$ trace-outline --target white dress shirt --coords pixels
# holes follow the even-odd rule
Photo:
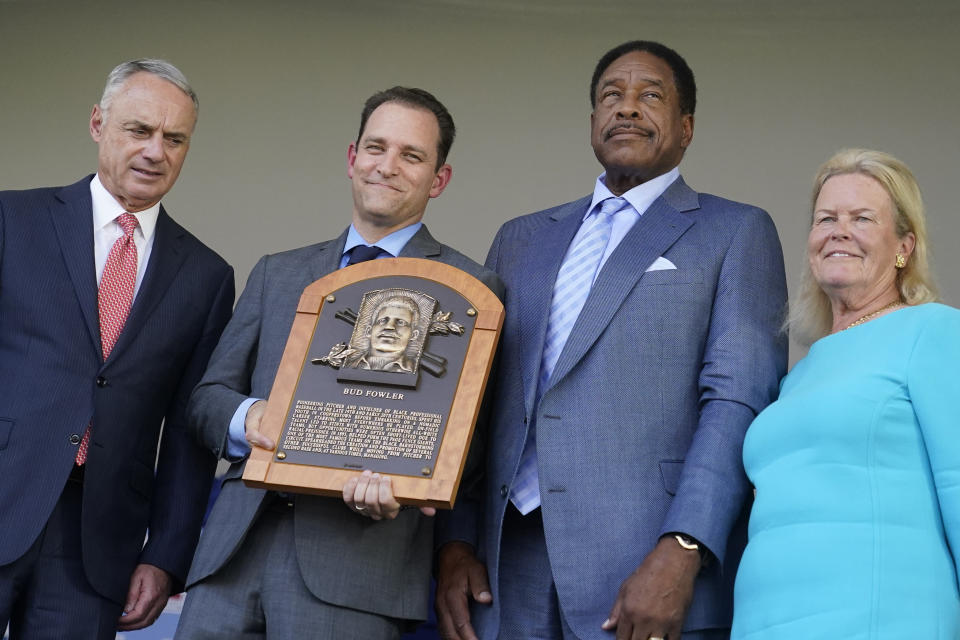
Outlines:
[[[110,251],[117,239],[123,237],[123,229],[115,219],[126,211],[106,189],[96,174],[90,184],[92,202],[95,262],[97,280],[99,284]],[[160,206],[159,202],[148,209],[132,214],[138,219],[138,225],[133,235],[136,248],[138,264],[134,295],[138,292],[148,264],[153,245]]]

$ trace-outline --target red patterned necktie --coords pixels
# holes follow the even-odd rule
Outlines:
[[[129,213],[123,213],[115,219],[123,230],[123,236],[116,240],[109,253],[101,278],[98,291],[98,303],[102,351],[104,360],[108,358],[122,330],[133,301],[137,271],[137,250],[133,235],[138,223],[136,217]],[[77,465],[83,465],[86,460],[92,426],[88,426],[77,452],[75,460]]]

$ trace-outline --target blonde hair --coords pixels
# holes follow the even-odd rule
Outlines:
[[[811,205],[811,220],[816,201],[825,183],[834,176],[849,174],[861,174],[874,179],[884,188],[893,203],[895,231],[899,239],[912,232],[915,238],[915,247],[905,267],[898,270],[897,285],[902,301],[911,305],[935,301],[939,298],[929,265],[929,252],[924,209],[920,189],[912,172],[906,165],[891,155],[883,152],[864,149],[845,149],[836,153],[820,167],[814,181]],[[791,304],[787,324],[794,338],[802,344],[807,345],[828,334],[832,327],[832,314],[830,300],[812,276],[809,263],[805,260],[799,292]]]

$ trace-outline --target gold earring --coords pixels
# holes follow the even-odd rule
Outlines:
[[[895,265],[897,269],[903,269],[906,265],[906,261],[905,257],[901,254],[897,252],[896,257]]]

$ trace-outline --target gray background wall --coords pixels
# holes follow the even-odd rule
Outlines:
[[[124,59],[147,56],[168,58],[183,69],[201,97],[200,121],[183,174],[164,202],[171,214],[234,264],[240,287],[258,256],[335,236],[347,223],[352,204],[345,169],[346,146],[355,135],[361,103],[373,91],[397,84],[422,86],[434,92],[451,109],[460,131],[450,159],[455,173],[449,189],[428,207],[426,220],[436,236],[481,261],[498,226],[509,218],[586,194],[600,170],[588,145],[588,81],[597,58],[611,46],[633,38],[658,39],[681,51],[695,71],[700,89],[694,143],[680,169],[693,187],[762,206],[773,214],[783,243],[792,288],[804,257],[810,183],[818,165],[840,146],[866,146],[891,151],[914,168],[926,196],[936,270],[946,302],[960,304],[957,246],[960,224],[952,191],[960,176],[960,133],[954,119],[960,92],[960,4],[943,1],[733,0],[652,2],[612,0],[587,3],[570,0],[359,0],[352,2],[173,0],[155,3],[0,0],[0,189],[70,183],[95,168],[95,147],[87,132],[89,114],[110,68]]]

